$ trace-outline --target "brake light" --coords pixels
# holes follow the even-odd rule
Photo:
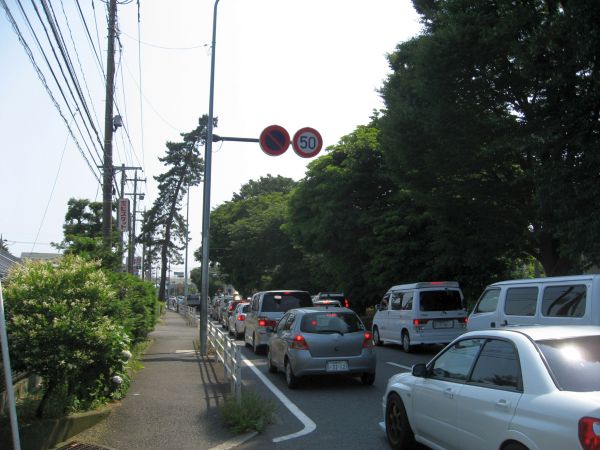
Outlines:
[[[344,300],[344,307],[349,308],[350,306],[349,300],[346,297]]]
[[[264,318],[259,317],[258,320],[258,326],[261,327],[271,327],[275,328],[277,323],[275,320],[269,320],[269,319],[262,317]]]
[[[579,420],[579,438],[581,445],[584,450],[600,450],[600,419],[596,418],[588,417],[584,417]]]
[[[459,324],[463,324],[466,325],[468,321],[468,317],[460,317],[462,318],[457,318],[457,320]]]
[[[228,311],[233,311],[234,307],[234,306],[232,303],[230,306],[229,304]]]
[[[427,324],[429,320],[427,319],[413,319],[413,325],[416,326],[422,326]]]
[[[237,318],[238,321],[243,321],[245,320],[245,316],[243,315],[238,315]]]
[[[292,341],[291,346],[292,349],[301,350],[309,350],[309,348],[304,336],[300,335],[295,335]]]
[[[368,348],[373,347],[373,338],[372,333],[367,331],[367,332],[364,333],[364,339],[362,344],[362,348]]]

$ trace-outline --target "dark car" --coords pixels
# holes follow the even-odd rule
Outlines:
[[[346,308],[350,308],[350,304],[348,299],[343,292],[334,292],[324,291],[320,292],[313,297],[313,302],[315,302],[325,300],[335,300],[339,301],[342,306]]]

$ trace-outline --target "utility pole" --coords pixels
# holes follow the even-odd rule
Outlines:
[[[113,102],[114,80],[115,67],[114,60],[114,51],[115,29],[117,10],[117,0],[109,0],[108,23],[107,69],[105,115],[105,133],[104,148],[103,171],[103,222],[102,227],[104,248],[109,253],[112,249],[111,235],[112,229],[112,187],[113,169],[112,148],[113,126]]]
[[[189,235],[189,202],[190,186],[188,183],[187,195],[186,218],[186,245],[185,249],[184,280],[184,298],[187,303],[188,287],[188,257]]]
[[[131,222],[131,226],[129,236],[128,268],[128,272],[131,274],[134,274],[134,260],[135,256],[136,236],[136,227],[137,199],[138,195],[142,201],[144,198],[144,194],[137,194],[137,181],[146,182],[146,179],[137,179],[137,169],[134,173],[134,193],[126,193],[125,195],[133,195],[133,216]]]
[[[120,233],[121,255],[124,250],[124,232],[130,230],[129,207],[129,201],[126,202],[127,214],[124,221],[121,215],[121,200],[125,200],[125,185],[127,178],[126,174],[126,170],[141,170],[141,167],[128,167],[123,164],[121,166],[117,166],[113,167],[113,171],[121,171],[121,188],[119,194],[120,201],[119,204],[119,227]]]

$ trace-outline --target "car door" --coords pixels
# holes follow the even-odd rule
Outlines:
[[[401,313],[403,293],[399,291],[394,291],[390,294],[389,303],[389,309],[387,319],[387,330],[388,338],[394,341],[401,341]]]
[[[390,294],[389,292],[385,294],[380,303],[379,310],[377,313],[377,321],[380,337],[381,340],[390,339],[391,337],[390,333],[388,329],[389,325],[389,302]]]
[[[501,443],[507,438],[507,431],[517,405],[522,395],[522,380],[518,355],[515,347],[510,341],[498,339],[489,339],[485,343],[476,361],[471,375],[468,381],[459,391],[456,396],[458,408],[457,416],[458,420],[457,426],[459,430],[460,448],[464,450],[474,450],[497,449],[501,447]]]
[[[413,387],[413,400],[412,400],[414,432],[432,442],[446,449],[461,450],[461,445],[457,431],[459,406],[457,394],[466,382],[472,366],[483,344],[484,339],[463,339],[447,349],[428,365],[428,375],[424,378],[418,378]]]
[[[481,295],[474,309],[469,316],[467,324],[467,330],[470,331],[499,327],[499,301],[501,292],[501,288],[488,288]]]
[[[276,365],[282,369],[284,369],[284,361],[288,345],[292,339],[292,333],[291,328],[294,322],[296,314],[295,312],[287,312],[279,322],[275,333],[270,342],[270,349],[272,353],[272,360]]]

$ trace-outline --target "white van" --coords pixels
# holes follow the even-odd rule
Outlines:
[[[467,327],[469,331],[494,328],[510,325],[530,325],[534,324],[553,325],[600,325],[600,275],[596,274],[503,281],[489,285],[483,292],[469,317]]]
[[[424,344],[447,344],[455,338],[466,331],[466,324],[467,316],[463,295],[458,282],[424,282],[394,286],[388,290],[379,304],[373,320],[372,330],[374,343],[379,346],[386,342],[401,344],[404,351],[409,353],[415,345]]]

